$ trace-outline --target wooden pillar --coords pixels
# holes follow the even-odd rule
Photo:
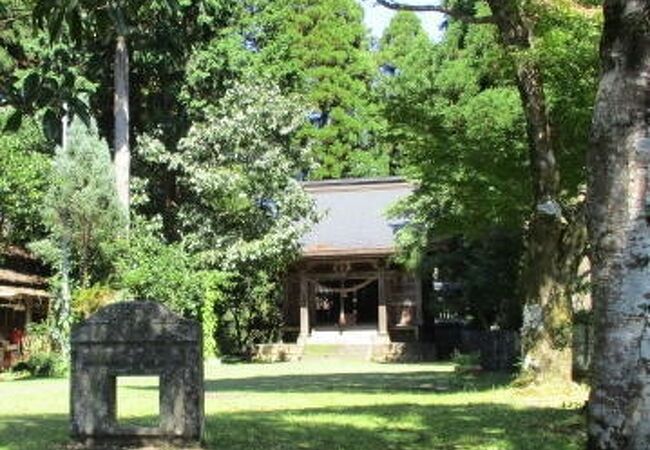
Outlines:
[[[32,301],[26,301],[25,304],[25,330],[32,321]]]
[[[346,294],[342,291],[345,286],[345,280],[341,280],[340,283],[341,291],[339,294],[339,313],[338,324],[340,329],[344,328],[346,324],[345,311],[345,302]]]
[[[416,319],[415,323],[416,327],[415,332],[415,337],[416,341],[419,341],[420,328],[423,324],[424,320],[423,311],[423,301],[422,280],[419,274],[414,274],[416,286]]]
[[[384,262],[380,261],[378,268],[378,331],[381,338],[388,338],[388,326],[386,288],[386,279]]]
[[[416,325],[422,325],[424,317],[423,316],[423,301],[422,284],[422,280],[419,274],[415,274],[414,277],[415,281],[416,295]]]
[[[308,299],[309,323],[311,328],[312,324],[316,325],[316,307],[315,302],[317,291],[316,283],[312,281],[308,281],[307,288],[308,295]]]
[[[310,328],[309,321],[309,296],[308,281],[305,275],[304,271],[300,271],[299,275],[300,279],[300,333],[298,341],[304,343],[308,337]]]

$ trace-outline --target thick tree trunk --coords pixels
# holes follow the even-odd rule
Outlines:
[[[517,0],[488,0],[497,27],[504,45],[512,51],[517,71],[517,83],[527,123],[534,198],[535,203],[528,228],[525,259],[521,282],[525,300],[522,340],[524,359],[524,369],[534,375],[537,380],[551,378],[570,379],[572,371],[571,332],[572,316],[570,278],[576,272],[585,245],[584,221],[569,223],[558,201],[559,187],[559,169],[554,153],[541,69],[538,63],[526,54],[531,49],[532,25],[527,23]],[[582,216],[578,214],[573,218],[578,219]]]
[[[601,44],[602,74],[594,114],[591,146],[588,160],[589,174],[589,227],[592,250],[592,291],[596,316],[595,381],[589,403],[588,448],[592,450],[646,450],[650,448],[650,183],[649,178],[650,140],[650,5],[646,0],[605,0],[605,27]]]
[[[118,198],[125,211],[128,213],[130,201],[129,185],[130,179],[130,159],[129,136],[129,58],[126,38],[123,36],[118,36],[116,42],[114,70],[114,160],[116,179],[116,187]]]

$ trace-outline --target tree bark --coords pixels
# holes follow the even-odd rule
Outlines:
[[[116,41],[114,68],[114,158],[116,181],[116,187],[118,198],[128,217],[130,201],[130,193],[129,189],[130,177],[129,119],[129,59],[127,43],[125,36],[119,35]]]
[[[605,23],[601,47],[602,73],[593,119],[592,142],[588,157],[589,181],[589,230],[592,249],[592,289],[596,318],[595,379],[589,402],[588,445],[589,450],[647,450],[650,446],[650,185],[648,169],[650,157],[650,4],[645,0],[606,0],[604,5]]]

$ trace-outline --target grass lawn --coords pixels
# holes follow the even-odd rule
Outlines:
[[[324,360],[298,363],[264,364],[206,364],[206,447],[212,449],[270,450],[281,449],[335,450],[339,449],[362,450],[400,449],[445,450],[479,449],[484,450],[558,450],[581,449],[584,445],[584,419],[579,411],[587,391],[579,387],[560,386],[519,389],[508,386],[507,376],[491,375],[460,378],[445,364],[377,364],[362,362]],[[68,381],[64,379],[33,379],[0,382],[0,450],[40,450],[66,447],[68,432]],[[149,379],[133,378],[120,394],[118,410],[126,420],[142,420],[156,403],[157,392]]]

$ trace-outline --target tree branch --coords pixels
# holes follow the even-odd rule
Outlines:
[[[467,23],[479,24],[494,23],[494,18],[491,16],[477,17],[439,5],[424,5],[406,4],[392,0],[375,0],[377,4],[389,9],[398,10],[420,12],[436,12],[444,14]]]

